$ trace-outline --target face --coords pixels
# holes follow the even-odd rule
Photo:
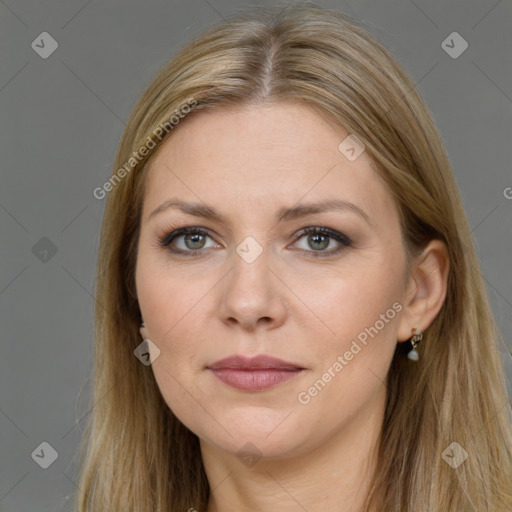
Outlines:
[[[135,281],[145,328],[141,333],[161,350],[151,367],[162,396],[175,415],[205,443],[234,454],[250,442],[264,455],[271,458],[290,457],[314,449],[357,425],[363,426],[383,402],[385,378],[395,349],[405,280],[406,263],[397,208],[366,152],[351,160],[337,147],[350,134],[308,106],[290,103],[237,109],[215,109],[184,120],[153,156],[148,172],[141,221]],[[259,369],[233,360],[230,364],[215,363],[234,355],[248,358],[262,355],[282,360],[260,361]],[[337,201],[337,207],[313,209],[306,205]],[[198,204],[203,210],[189,206],[179,207],[175,203]]]

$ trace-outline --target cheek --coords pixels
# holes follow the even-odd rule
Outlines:
[[[199,283],[200,288],[186,286],[186,281],[177,277],[173,279],[168,276],[159,277],[147,272],[148,280],[141,279],[141,285],[139,293],[139,299],[150,339],[158,346],[161,352],[159,357],[155,362],[157,369],[159,365],[167,367],[174,374],[178,371],[183,371],[193,364],[197,365],[198,350],[205,337],[205,329],[198,324],[197,320],[205,317],[207,313],[204,309],[205,303],[200,299],[207,293]]]
[[[370,410],[375,400],[383,394],[386,377],[396,346],[396,336],[399,315],[402,307],[400,303],[400,278],[389,268],[377,265],[373,270],[366,266],[366,272],[325,283],[323,289],[325,299],[321,317],[334,333],[317,339],[324,340],[315,345],[315,358],[318,363],[305,381],[297,398],[300,404],[299,411],[306,418],[322,418],[326,430],[338,428],[366,410]]]
[[[198,324],[197,319],[206,318],[207,313],[205,309],[206,302],[203,298],[212,284],[204,282],[195,282],[187,287],[188,280],[180,276],[174,269],[171,273],[169,267],[141,252],[136,271],[136,279],[138,299],[147,328],[148,336],[159,348],[160,354],[151,365],[157,384],[164,399],[171,409],[180,411],[184,402],[190,405],[190,397],[185,390],[191,390],[191,384],[200,368],[200,348],[203,343],[207,345],[207,333],[204,327]]]
[[[160,355],[151,365],[155,380],[162,396],[167,405],[176,415],[180,420],[187,424],[201,415],[202,409],[195,407],[196,403],[191,397],[197,396],[196,387],[197,378],[202,370],[200,356],[202,344],[207,345],[207,340],[203,328],[200,332],[194,321],[195,316],[204,313],[200,304],[195,307],[189,306],[186,298],[181,294],[177,294],[171,299],[163,292],[160,296],[161,301],[155,300],[154,307],[150,309],[148,324],[152,326],[150,335],[151,339],[160,349]]]
[[[322,317],[335,334],[324,337],[324,342],[318,344],[315,357],[319,363],[313,370],[301,390],[300,404],[306,417],[323,417],[326,425],[337,426],[348,421],[374,402],[383,392],[383,388],[396,345],[396,335],[401,308],[400,299],[401,286],[400,269],[394,268],[382,261],[372,265],[366,265],[363,272],[354,272],[336,280],[332,280],[324,285],[324,296],[331,298],[325,301]]]
[[[177,270],[170,267],[169,262],[165,260],[165,254],[155,253],[148,249],[142,249],[139,254],[136,271],[136,285],[139,304],[151,338],[156,343],[167,343],[178,325],[186,318],[187,314],[201,298],[201,292],[202,284],[196,282],[193,286],[187,285],[187,280],[183,278]]]
[[[396,347],[397,339],[398,322],[402,308],[401,301],[403,282],[401,253],[397,253],[394,258],[376,258],[374,262],[337,280],[329,282],[330,292],[325,293],[333,300],[326,301],[325,314],[331,328],[336,334],[330,337],[332,342],[323,344],[323,355],[318,359],[323,361],[323,367],[316,372],[311,381],[320,380],[318,388],[322,388],[323,397],[316,404],[328,404],[330,400],[343,400],[349,409],[367,401],[378,391],[384,382]]]
[[[361,343],[379,340],[372,345],[377,345],[380,341],[388,343],[396,341],[395,334],[397,328],[403,284],[400,264],[391,263],[392,259],[382,257],[361,259],[361,263],[351,264],[331,275],[319,276],[315,281],[315,286],[311,286],[311,279],[305,279],[297,293],[317,316],[315,321],[316,339],[324,342],[314,344],[317,356],[326,364],[325,355],[332,359],[334,353],[343,353],[350,348],[352,341],[358,339]],[[395,262],[400,263],[401,254],[396,254]],[[365,350],[365,356],[369,356],[369,350]],[[371,350],[379,350],[377,346]],[[362,352],[357,358],[361,359]]]
[[[169,384],[173,384],[170,374],[175,374],[171,363],[175,362],[178,358],[182,359],[187,355],[180,353],[180,345],[174,342],[175,333],[186,313],[183,309],[183,305],[186,300],[184,296],[188,290],[178,291],[179,283],[170,278],[170,274],[167,274],[147,256],[143,252],[139,254],[136,271],[136,285],[139,304],[146,327],[147,337],[160,349],[160,354],[151,365],[155,374],[159,376],[158,380],[170,380]]]

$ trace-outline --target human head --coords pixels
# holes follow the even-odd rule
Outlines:
[[[477,333],[491,333],[492,325],[481,278],[474,270],[478,265],[470,240],[470,233],[445,150],[429,113],[411,80],[384,48],[373,40],[366,31],[341,14],[311,7],[284,9],[277,18],[252,16],[220,24],[186,48],[160,73],[141,98],[129,122],[116,159],[116,169],[121,168],[140,147],[153,146],[114,187],[107,200],[98,275],[98,336],[108,341],[98,352],[98,363],[110,368],[112,383],[127,373],[131,382],[115,391],[119,407],[127,404],[147,431],[158,421],[169,421],[170,428],[154,444],[172,446],[180,436],[184,441],[179,464],[194,468],[199,482],[186,496],[186,500],[203,496],[204,486],[195,437],[187,432],[165,405],[151,373],[133,355],[133,348],[139,345],[139,299],[136,288],[137,247],[148,163],[162,143],[157,130],[190,100],[191,112],[176,127],[176,135],[190,121],[199,121],[202,112],[260,105],[269,101],[307,104],[361,141],[379,177],[393,196],[400,221],[405,254],[409,261],[434,238],[446,244],[449,260],[453,262],[448,277],[444,304],[429,326],[421,349],[421,366],[408,366],[399,344],[389,367],[387,407],[383,425],[384,453],[403,458],[405,467],[418,469],[418,463],[411,454],[422,453],[423,461],[434,462],[439,455],[432,446],[447,440],[436,440],[436,434],[447,432],[433,420],[438,402],[448,385],[456,386],[454,368],[462,366],[462,377],[469,375],[471,355],[478,350]],[[389,501],[405,494],[401,481],[389,486]],[[406,447],[400,447],[399,439],[412,430],[419,436]],[[490,349],[486,356],[492,367],[498,366],[496,353]],[[442,406],[462,413],[454,397]],[[108,412],[110,418],[123,416],[119,408]],[[478,325],[473,313],[481,310],[484,319]],[[389,465],[381,478],[389,478],[391,470]],[[115,305],[113,309],[103,310],[104,304]],[[421,425],[420,418],[432,418]]]

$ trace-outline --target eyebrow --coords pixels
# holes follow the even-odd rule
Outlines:
[[[329,199],[320,202],[301,204],[291,207],[284,207],[279,210],[276,216],[276,222],[285,222],[311,215],[334,210],[353,212],[370,224],[369,216],[357,205],[347,201],[335,199]],[[171,208],[178,209],[184,213],[195,216],[210,219],[222,223],[227,224],[227,219],[213,208],[203,203],[191,202],[185,202],[172,198],[164,202],[149,214],[148,220],[158,214]]]

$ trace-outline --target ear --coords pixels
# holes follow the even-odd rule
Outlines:
[[[398,341],[402,342],[410,339],[412,334],[411,330],[416,327],[422,331],[426,330],[434,320],[443,305],[446,295],[450,263],[446,244],[440,240],[432,240],[425,248],[412,262],[403,303],[403,309],[398,330]]]

